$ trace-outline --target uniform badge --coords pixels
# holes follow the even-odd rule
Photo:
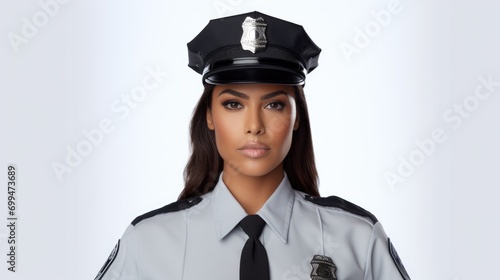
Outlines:
[[[115,259],[118,253],[120,245],[120,240],[118,240],[118,242],[112,251],[105,263],[100,270],[98,274],[95,278],[94,280],[101,280]]]
[[[243,34],[240,42],[243,49],[251,51],[253,53],[264,50],[267,44],[267,39],[265,33],[267,25],[262,17],[255,19],[250,17],[246,17],[246,18],[242,24]]]
[[[333,261],[330,257],[321,255],[314,255],[313,259],[311,261],[312,270],[310,275],[311,279],[312,280],[337,280],[337,278],[335,274],[336,270],[336,266],[333,262]]]
[[[404,280],[410,280],[410,278],[404,266],[403,265],[401,260],[390,239],[388,239],[388,243],[389,249],[390,254],[396,266]]]

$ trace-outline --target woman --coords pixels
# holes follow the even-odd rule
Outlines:
[[[98,275],[96,279],[361,279],[410,279],[381,225],[372,214],[355,205],[337,197],[319,198],[308,113],[303,90],[306,74],[317,67],[320,50],[312,41],[301,26],[256,12],[213,20],[188,44],[189,66],[202,75],[205,90],[195,110],[191,124],[192,155],[185,169],[185,187],[178,201],[138,217],[129,226]]]

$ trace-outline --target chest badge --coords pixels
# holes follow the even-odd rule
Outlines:
[[[240,42],[243,49],[251,51],[253,53],[264,50],[267,44],[267,39],[265,34],[266,30],[267,24],[262,17],[255,19],[251,17],[247,17],[242,24],[243,34]]]
[[[337,280],[337,278],[335,274],[337,268],[333,261],[330,257],[321,255],[314,255],[314,256],[310,263],[312,267],[311,276],[311,280]]]

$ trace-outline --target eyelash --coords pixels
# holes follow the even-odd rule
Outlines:
[[[222,103],[223,106],[227,109],[232,111],[241,109],[242,107],[241,103],[237,101],[230,100]],[[285,104],[282,102],[278,101],[274,101],[269,103],[265,106],[265,108],[269,106],[270,105],[276,105],[280,108],[270,108],[271,110],[280,111],[285,107]],[[236,105],[238,108],[231,107],[231,105]]]
[[[235,101],[226,101],[221,104],[227,109],[230,110],[236,110],[241,108],[236,108],[229,106],[231,105],[235,105],[235,104],[239,107],[241,107],[241,104],[239,102]]]
[[[280,107],[277,109],[271,109],[274,110],[279,110],[277,111],[284,110],[282,109],[286,106],[285,105],[283,102],[275,101],[274,102],[270,102],[270,103],[266,105],[266,107],[270,105],[274,104]]]

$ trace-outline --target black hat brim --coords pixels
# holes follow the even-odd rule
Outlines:
[[[305,72],[299,63],[290,63],[289,61],[255,58],[248,58],[244,59],[240,58],[239,59],[227,60],[223,62],[212,65],[205,72],[203,78],[206,83],[217,85],[222,84],[262,83],[293,85],[304,85],[305,79]]]

